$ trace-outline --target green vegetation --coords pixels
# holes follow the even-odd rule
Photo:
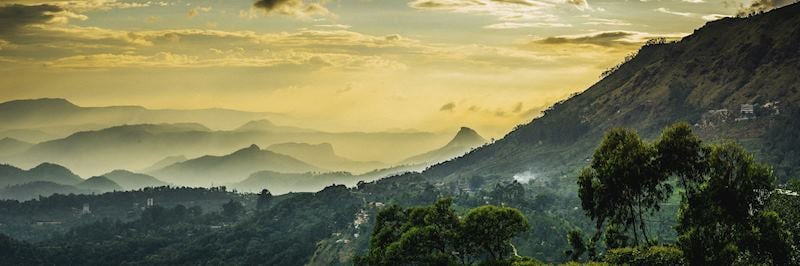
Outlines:
[[[774,178],[769,167],[756,162],[753,156],[735,143],[705,145],[694,135],[687,124],[676,124],[666,129],[659,140],[652,144],[643,142],[636,133],[623,129],[611,130],[595,153],[591,164],[579,177],[579,193],[584,211],[596,222],[596,234],[591,240],[590,251],[603,233],[607,250],[603,260],[613,264],[650,265],[670,265],[687,263],[691,265],[750,265],[764,263],[771,265],[786,265],[796,263],[797,249],[792,247],[793,234],[778,212],[766,208],[773,197],[782,197],[775,191]],[[658,246],[657,241],[648,239],[644,212],[651,215],[671,196],[673,183],[677,183],[682,192],[682,202],[678,218],[677,232],[679,236],[677,247]],[[573,260],[578,260],[581,252],[580,236],[571,232],[568,237],[573,246]],[[787,210],[782,210],[787,216],[796,215]],[[590,257],[597,258],[597,254],[590,252]],[[640,234],[646,242],[639,243]],[[627,241],[632,236],[633,243]]]
[[[451,199],[441,199],[431,206],[406,209],[395,206],[391,206],[382,210],[378,214],[367,255],[356,260],[357,265],[472,265],[481,261],[498,263],[509,260],[516,255],[511,239],[520,233],[528,230],[529,225],[527,220],[520,211],[512,208],[487,205],[470,210],[463,218],[459,218],[453,208]]]

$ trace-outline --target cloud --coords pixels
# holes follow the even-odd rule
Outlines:
[[[685,12],[679,12],[675,11],[662,7],[660,8],[655,9],[655,11],[662,13],[679,16],[688,17],[693,15],[693,13]]]
[[[484,26],[484,28],[491,29],[507,29],[530,28],[555,28],[568,27],[572,27],[572,24],[558,23],[534,22],[527,22],[523,23],[515,22],[503,22]]]
[[[317,3],[307,3],[303,0],[258,0],[253,4],[254,7],[264,11],[268,14],[277,14],[298,17],[309,17],[318,15],[321,16],[332,16],[333,14],[323,5],[327,3],[327,0],[324,0]]]
[[[213,9],[210,7],[196,7],[191,9],[187,12],[187,16],[190,18],[192,18],[202,13],[210,12]]]
[[[718,20],[723,18],[730,17],[730,15],[716,14],[709,14],[701,17],[703,19],[707,21],[711,21]]]
[[[500,22],[484,26],[484,28],[493,29],[507,29],[541,27],[566,27],[571,25],[565,23],[559,22],[560,17],[559,14],[576,10],[581,11],[592,10],[587,1],[583,0],[411,0],[408,5],[412,8],[423,10],[446,11],[456,13],[483,15],[495,16]],[[566,9],[560,7],[571,7]]]
[[[92,10],[104,10],[117,9],[138,8],[154,6],[162,6],[173,5],[175,1],[171,3],[164,1],[131,2],[114,0],[0,0],[0,4],[9,4],[34,5],[40,5],[44,4],[57,6],[69,11],[80,13]]]
[[[441,106],[439,110],[441,111],[445,111],[450,112],[454,111],[456,106],[454,102],[450,102],[446,104],[442,106]]]
[[[748,6],[740,8],[738,11],[738,15],[746,15],[759,13],[768,11],[777,8],[785,6],[796,2],[796,0],[752,0]]]
[[[58,18],[56,14],[66,11],[60,7],[54,5],[44,4],[32,6],[17,4],[0,6],[0,34],[8,34],[28,25],[37,24],[45,24],[54,22]]]
[[[602,46],[608,47],[619,46],[639,46],[646,42],[647,40],[657,38],[678,39],[686,35],[681,33],[665,34],[653,34],[641,32],[629,31],[607,31],[603,32],[597,32],[588,34],[559,36],[550,37],[534,41],[533,44],[578,44]]]
[[[519,102],[513,106],[512,111],[514,113],[518,113],[522,111],[523,109],[523,103],[521,102]]]

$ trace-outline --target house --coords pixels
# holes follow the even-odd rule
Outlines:
[[[90,207],[90,205],[88,203],[84,203],[80,213],[82,215],[88,215],[92,213]]]
[[[60,225],[64,223],[60,221],[37,221],[36,220],[35,225],[39,226],[54,225]]]
[[[741,114],[744,116],[753,116],[755,115],[754,110],[754,104],[742,104],[741,107]]]

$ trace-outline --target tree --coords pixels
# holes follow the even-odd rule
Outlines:
[[[529,226],[527,220],[520,211],[512,208],[487,205],[471,210],[465,217],[463,221],[463,233],[470,242],[477,243],[488,255],[492,259],[501,259],[508,255],[511,250],[511,240],[514,236],[527,230]]]
[[[222,212],[223,216],[227,217],[231,219],[237,219],[239,215],[243,213],[244,209],[244,206],[239,202],[232,199],[226,203],[222,205],[223,210]]]
[[[257,201],[256,208],[258,210],[262,210],[266,208],[269,204],[273,197],[273,196],[269,190],[265,189],[263,189],[259,194]]]
[[[405,209],[395,206],[390,206],[380,211],[376,217],[375,225],[367,255],[357,259],[356,263],[360,265],[440,265],[457,264],[468,265],[478,259],[503,260],[508,259],[513,249],[510,242],[513,237],[529,228],[527,220],[518,210],[506,207],[486,206],[472,209],[461,220],[452,208],[452,199],[440,199],[434,205]]]
[[[768,196],[774,189],[774,180],[770,168],[765,165],[757,163],[752,155],[745,152],[742,147],[732,143],[712,147],[708,159],[708,173],[705,181],[698,190],[688,195],[681,208],[678,230],[680,234],[679,242],[689,263],[693,265],[710,264],[731,264],[738,261],[767,262],[778,265],[785,265],[789,260],[790,254],[788,250],[790,238],[780,217],[774,212],[764,211]]]
[[[566,251],[565,253],[570,261],[579,261],[583,255],[587,250],[587,246],[583,239],[581,232],[577,230],[570,230],[567,235],[568,242],[571,248],[571,249]]]
[[[656,155],[656,162],[663,173],[669,176],[674,176],[678,178],[681,185],[686,191],[694,191],[703,180],[703,175],[706,170],[706,155],[708,152],[708,148],[704,146],[702,140],[693,133],[689,124],[685,123],[679,123],[666,128],[663,132],[659,140],[655,143]]]
[[[668,179],[673,176],[685,190],[679,212],[679,224],[677,228],[681,253],[691,265],[719,265],[764,263],[782,265],[792,263],[791,234],[778,213],[765,210],[765,205],[774,193],[774,178],[769,167],[759,163],[739,145],[732,143],[710,146],[704,145],[687,124],[676,124],[664,130],[660,139],[651,146],[641,141],[635,133],[625,130],[611,130],[595,153],[591,166],[583,170],[578,179],[579,191],[582,206],[587,215],[596,221],[597,232],[590,242],[590,256],[594,255],[593,246],[599,238],[605,222],[609,223],[605,231],[605,240],[607,248],[616,250],[615,260],[639,252],[640,248],[623,248],[629,243],[623,232],[633,229],[634,245],[638,246],[637,224],[647,242],[647,237],[642,210],[651,211],[659,209],[659,204],[673,193]],[[662,255],[677,254],[671,251]]]
[[[622,225],[626,230],[633,229],[634,243],[638,245],[640,233],[648,242],[644,213],[652,213],[659,210],[659,203],[667,199],[672,192],[671,186],[663,183],[667,176],[659,170],[656,159],[656,149],[641,140],[636,133],[625,129],[613,129],[607,133],[599,148],[594,153],[592,162],[589,168],[583,170],[578,179],[579,193],[583,209],[590,217],[596,221],[596,228],[599,233],[606,222]],[[598,233],[593,239],[600,237]]]

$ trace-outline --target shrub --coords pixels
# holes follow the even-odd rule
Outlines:
[[[615,265],[646,265],[659,266],[680,265],[684,264],[682,251],[676,247],[670,246],[654,246],[644,249],[639,249],[627,247],[608,250],[604,258],[605,262]]]

